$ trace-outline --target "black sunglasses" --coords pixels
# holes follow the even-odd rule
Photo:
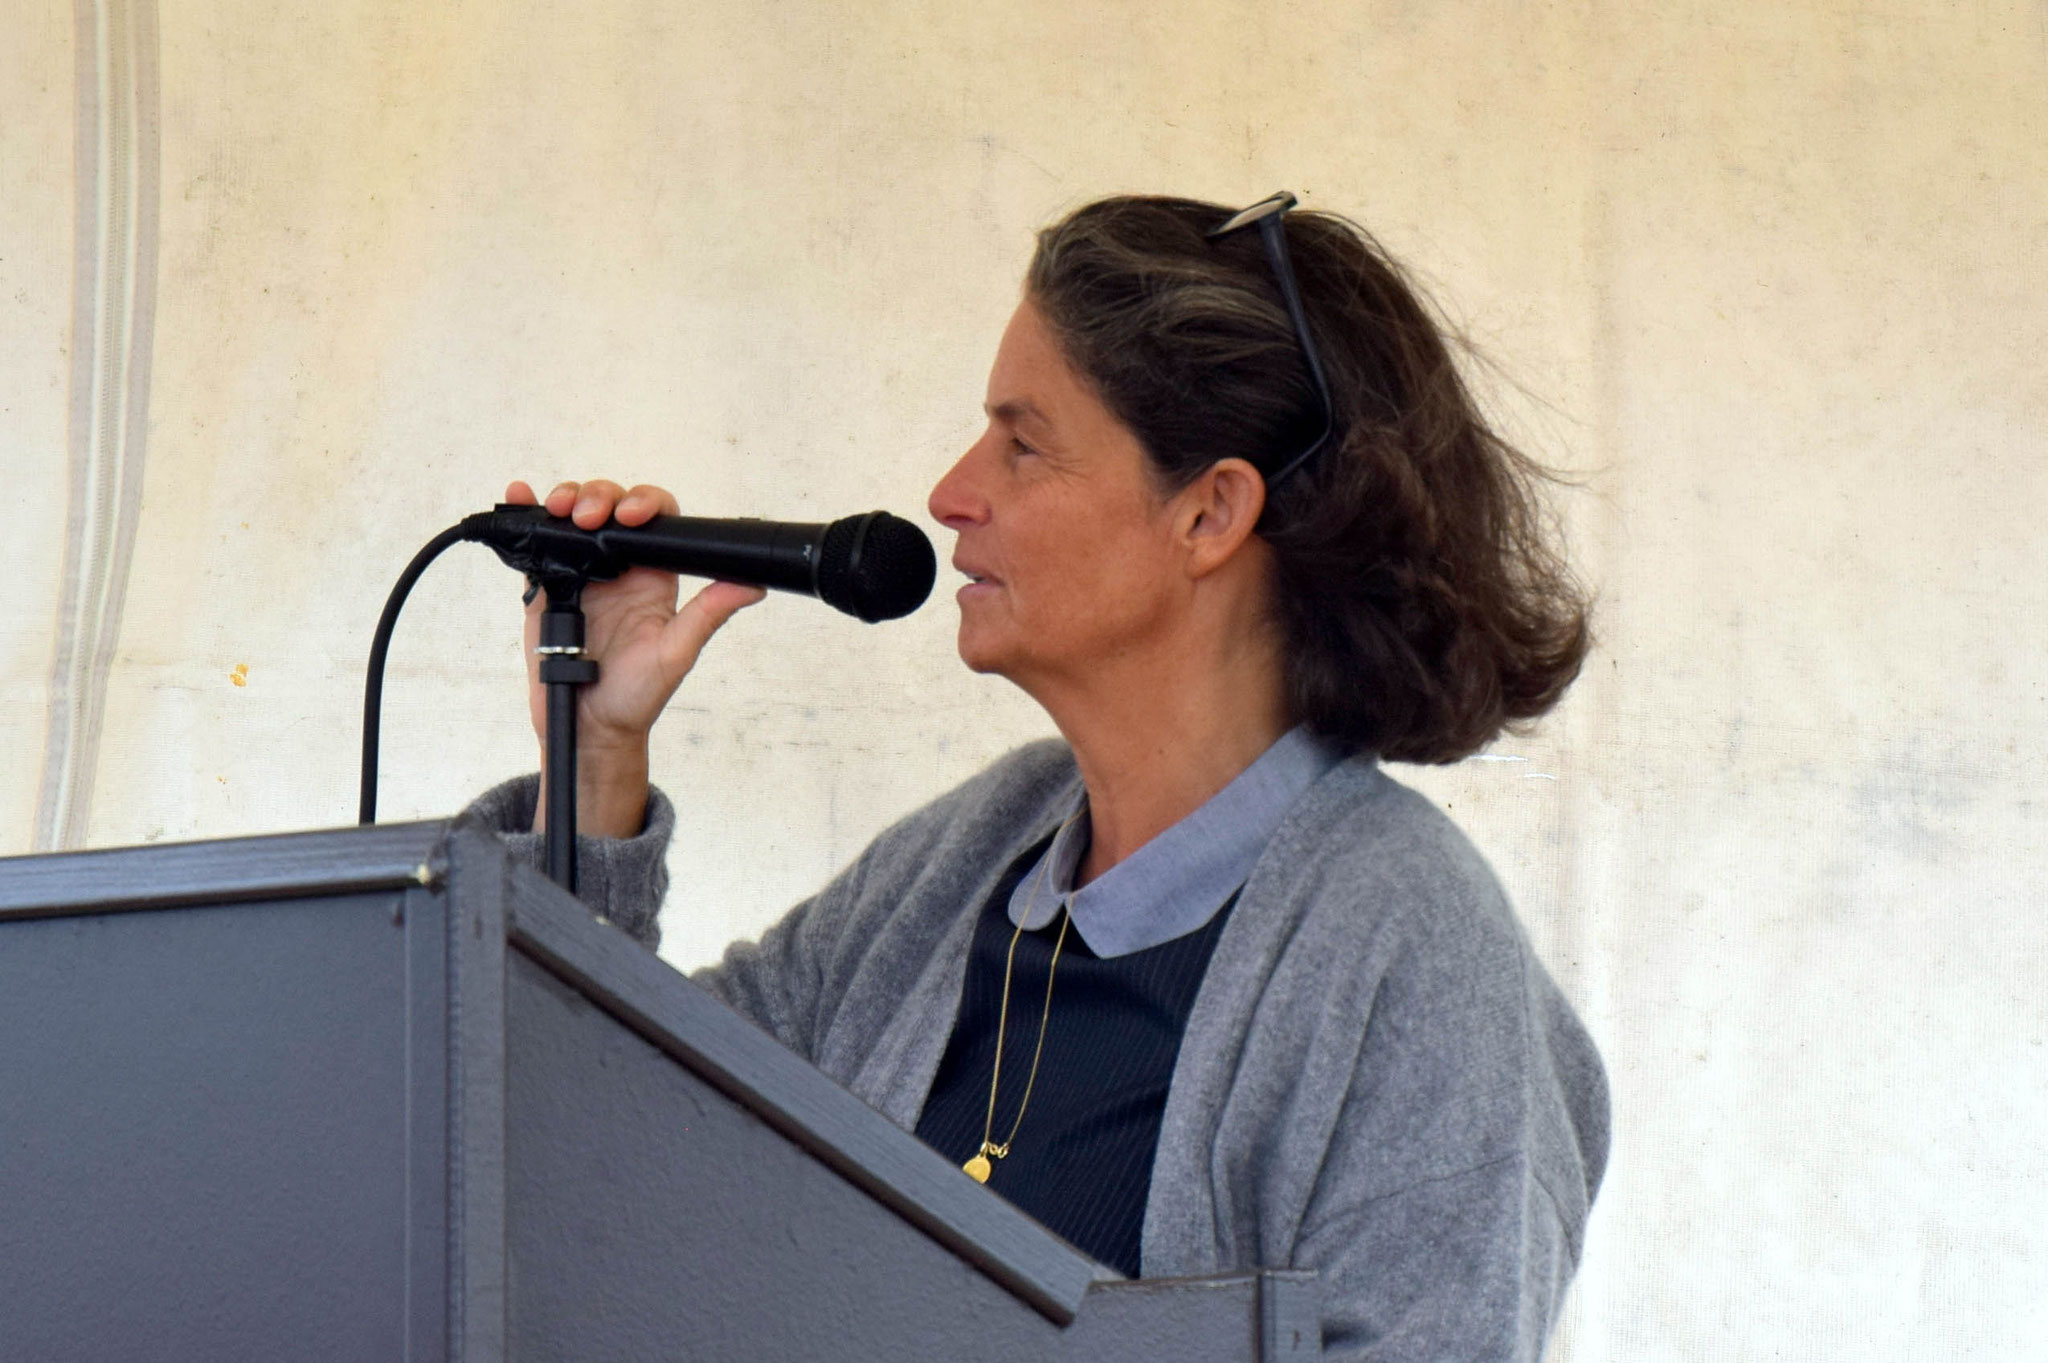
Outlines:
[[[1283,215],[1297,204],[1296,195],[1284,190],[1235,214],[1223,224],[1206,234],[1209,240],[1216,240],[1253,225],[1257,224],[1322,408],[1323,422],[1321,432],[1308,447],[1265,478],[1269,488],[1278,484],[1320,451],[1330,439],[1334,429],[1334,411],[1324,371],[1307,323],[1296,277],[1290,261],[1282,223]]]

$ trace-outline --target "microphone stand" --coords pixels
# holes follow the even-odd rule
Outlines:
[[[540,623],[539,676],[546,689],[544,862],[548,876],[573,895],[577,889],[577,721],[579,688],[598,680],[598,665],[584,652],[585,618],[579,600],[587,579],[577,576],[549,576],[541,582],[547,601]]]

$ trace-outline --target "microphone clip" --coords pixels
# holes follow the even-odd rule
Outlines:
[[[617,578],[633,565],[607,552],[596,538],[579,529],[570,519],[553,517],[540,507],[500,503],[490,511],[466,516],[461,523],[462,538],[488,545],[506,565],[525,575],[530,583],[549,587],[552,602],[552,584],[573,582],[578,586],[591,581],[607,581]],[[530,586],[526,599],[530,602],[533,594]]]

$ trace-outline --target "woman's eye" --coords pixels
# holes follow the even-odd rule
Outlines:
[[[1032,455],[1037,453],[1034,449],[1021,440],[1013,437],[1011,443],[1013,453],[1021,455]]]

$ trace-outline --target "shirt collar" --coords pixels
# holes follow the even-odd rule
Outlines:
[[[1008,904],[1009,920],[1027,930],[1042,928],[1066,907],[1074,928],[1096,957],[1111,958],[1157,946],[1206,925],[1242,884],[1293,801],[1343,757],[1340,752],[1297,725],[1209,800],[1087,885],[1075,891],[1074,878],[1088,841],[1085,791],[1071,817],[1015,886]]]

